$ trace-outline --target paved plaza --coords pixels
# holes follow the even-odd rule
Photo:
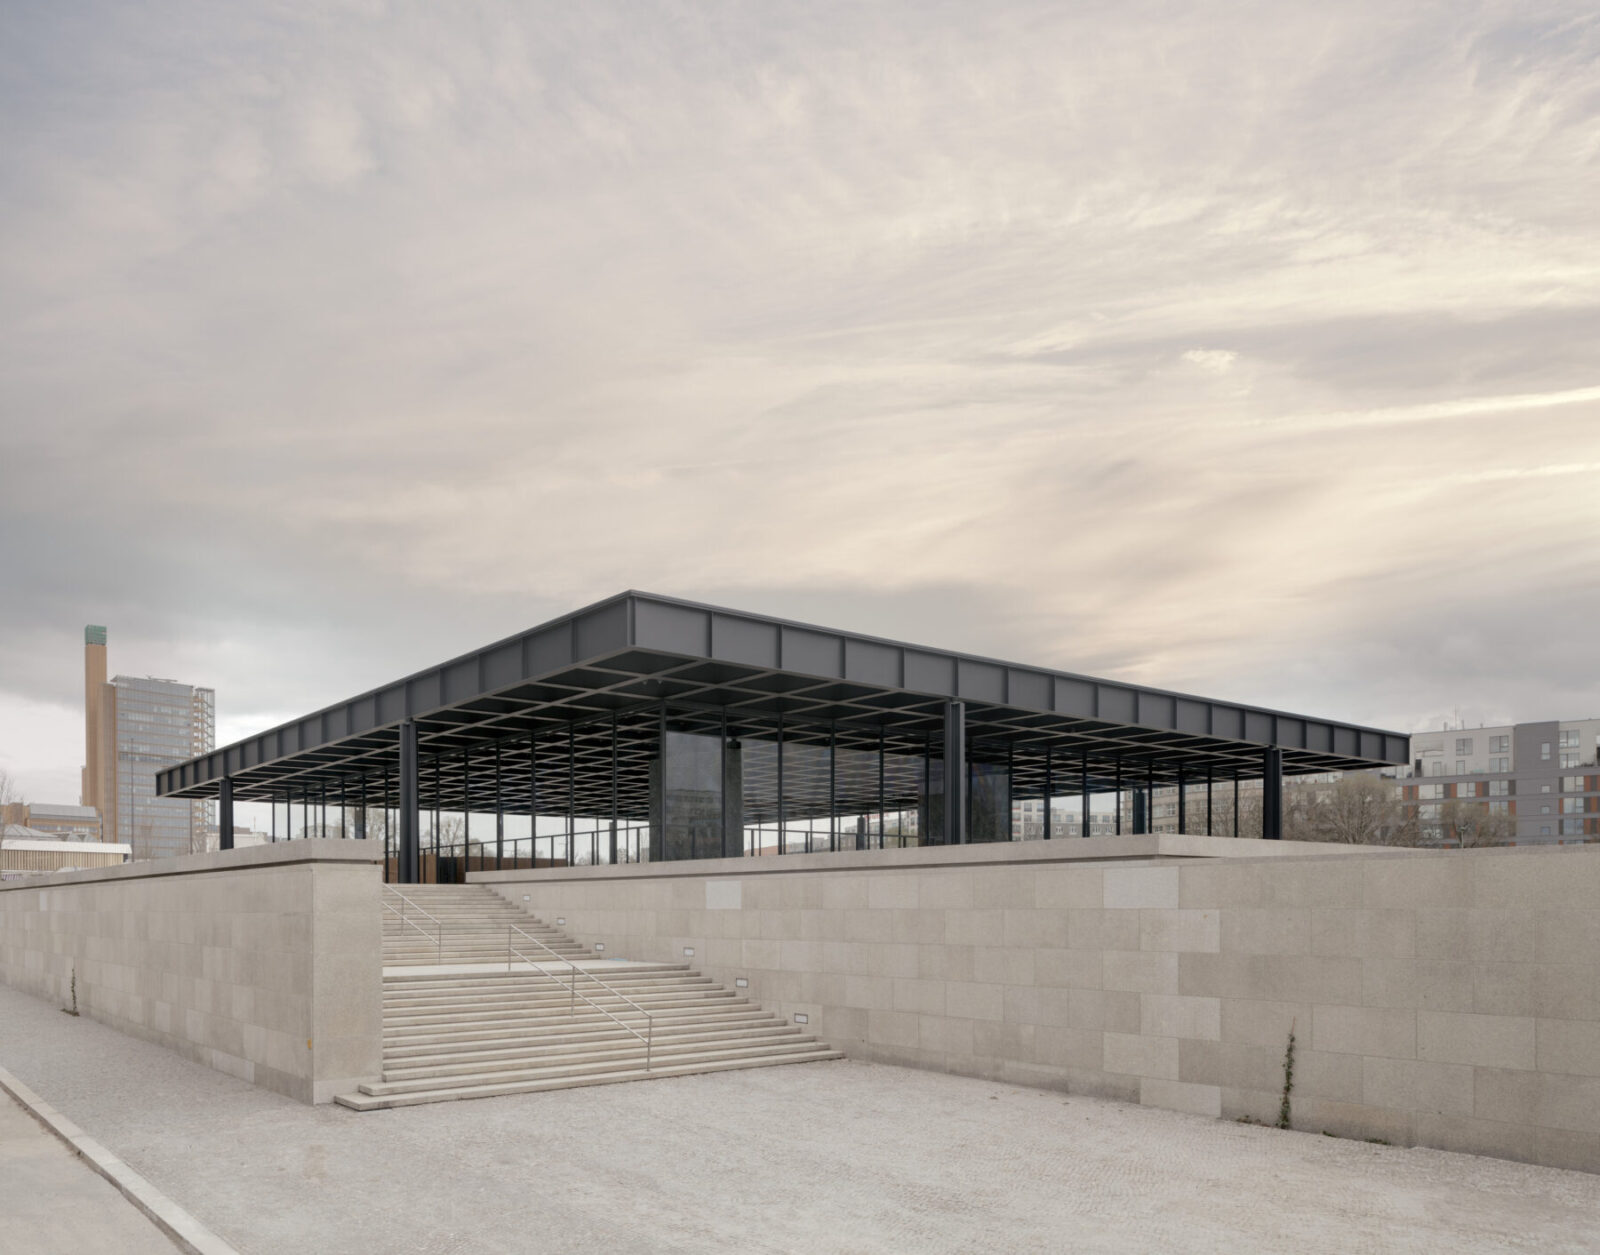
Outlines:
[[[1242,1125],[1100,1100],[848,1060],[358,1114],[335,1106],[312,1108],[243,1083],[11,989],[0,988],[0,1063],[246,1255],[484,1252],[956,1252],[960,1251],[1247,1252],[1593,1252],[1600,1225],[1600,1177],[1429,1150],[1396,1148]],[[63,1155],[61,1170],[87,1171]]]
[[[141,1212],[10,1097],[0,1091],[0,1255],[81,1255],[85,1252],[116,1252],[120,1255],[172,1255],[176,1248]]]

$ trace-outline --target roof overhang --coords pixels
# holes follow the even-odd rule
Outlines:
[[[971,755],[1013,760],[1015,797],[1043,791],[1045,750],[1061,782],[1087,761],[1092,784],[1107,789],[1115,771],[1132,783],[1259,777],[1265,748],[1280,749],[1286,774],[1379,767],[1407,761],[1408,738],[1399,733],[979,657],[632,591],[157,773],[157,793],[177,798],[216,798],[224,777],[232,780],[235,799],[279,800],[323,790],[355,805],[357,780],[369,805],[390,800],[401,723],[416,720],[424,768],[421,788],[443,809],[494,809],[494,798],[526,798],[530,771],[555,771],[525,747],[533,737],[561,766],[580,814],[608,810],[612,755],[630,782],[623,809],[638,811],[641,766],[654,756],[664,703],[675,726],[766,738],[783,722],[785,742],[917,755],[941,733],[948,700],[964,702]],[[540,813],[562,813],[567,795],[542,785]]]

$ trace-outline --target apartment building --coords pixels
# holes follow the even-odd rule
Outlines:
[[[1561,721],[1544,721],[1489,727],[1448,729],[1411,736],[1412,779],[1403,783],[1405,803],[1414,810],[1424,839],[1441,837],[1451,807],[1481,807],[1491,816],[1498,816],[1507,840],[1524,843],[1600,840],[1600,768],[1596,765],[1600,742],[1600,718]]]

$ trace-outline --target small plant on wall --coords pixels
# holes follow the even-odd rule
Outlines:
[[[80,1015],[78,1007],[76,991],[76,976],[75,965],[71,967],[70,987],[70,1006],[62,1008],[63,1012],[75,1017]]]
[[[1287,1042],[1283,1068],[1284,1076],[1277,1127],[1281,1129],[1289,1129],[1291,1125],[1291,1095],[1293,1087],[1294,1056],[1295,1050],[1295,1021],[1292,1020]]]

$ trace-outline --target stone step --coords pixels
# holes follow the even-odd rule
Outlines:
[[[581,1008],[579,1016],[538,1016],[519,1022],[498,1021],[488,1024],[452,1024],[408,1027],[390,1026],[383,1031],[385,1053],[421,1047],[553,1039],[562,1035],[609,1029],[617,1021],[587,1008]],[[659,1007],[651,1012],[657,1023],[698,1021],[713,1023],[728,1019],[772,1014],[742,999],[677,1007]],[[617,1017],[637,1027],[646,1021],[632,1012]]]
[[[384,1016],[383,1023],[385,1035],[391,1031],[436,1029],[444,1026],[477,1027],[518,1024],[523,1025],[572,1021],[566,1005],[438,1015],[402,1013]],[[635,1000],[647,1010],[678,1009],[697,1006],[721,1008],[730,1005],[748,1005],[747,1000],[736,998],[725,990],[714,989],[702,995],[681,997],[660,997],[649,1000]],[[596,998],[590,1003],[579,1002],[578,1019],[588,1015],[606,1018],[596,1007],[625,1019],[638,1014],[619,1000],[604,1000]]]
[[[572,1058],[551,1066],[494,1070],[490,1069],[449,1079],[462,1086],[503,1084],[545,1080],[610,1071],[644,1070],[645,1050],[643,1043],[636,1043],[636,1049],[628,1052],[604,1052],[592,1060],[581,1057]],[[782,1043],[742,1046],[718,1046],[698,1051],[672,1053],[670,1063],[664,1059],[662,1066],[759,1055],[773,1057],[808,1052],[819,1047],[814,1037],[798,1037]],[[418,1079],[406,1081],[362,1083],[359,1087],[360,1092],[376,1097],[448,1087],[439,1080]]]
[[[564,973],[559,976],[542,977],[524,973],[522,986],[490,990],[468,990],[444,989],[426,992],[408,991],[385,991],[382,1002],[385,1009],[404,1007],[481,1007],[531,997],[569,998],[569,989],[590,996],[606,988],[631,995],[633,991],[649,992],[667,989],[714,988],[714,983],[707,977],[682,974],[661,974],[630,979],[607,979],[603,987],[599,982],[578,977],[575,982],[569,974]]]
[[[360,1093],[336,1096],[335,1103],[355,1111],[368,1111],[449,1101],[551,1091],[594,1085],[619,1083],[722,1071],[843,1059],[842,1052],[820,1047],[809,1055],[772,1058],[763,1057],[677,1064],[672,1067],[598,1074],[543,1081],[439,1089],[392,1096],[376,1097]]]
[[[618,1030],[612,1036],[540,1048],[478,1053],[454,1059],[441,1058],[412,1062],[384,1062],[383,1081],[387,1083],[430,1077],[445,1078],[559,1065],[570,1060],[592,1062],[642,1054],[643,1047],[636,1037]],[[659,1059],[737,1045],[780,1045],[804,1037],[797,1026],[781,1022],[759,1027],[670,1033],[657,1029],[652,1052]]]
[[[483,971],[468,973],[413,973],[397,974],[385,977],[385,990],[403,984],[409,987],[420,987],[431,983],[438,984],[449,982],[481,984],[507,983],[526,979],[526,972]],[[659,972],[665,971],[689,972],[693,970],[685,963],[647,963],[628,961],[606,960],[591,956],[580,963],[586,972],[593,972],[608,980],[625,973]]]
[[[519,1050],[549,1042],[576,1041],[616,1031],[613,1021],[601,1017],[597,1020],[575,1026],[569,1019],[548,1027],[511,1032],[482,1030],[468,1034],[438,1035],[409,1040],[403,1043],[384,1043],[384,1060],[417,1060],[485,1050]],[[772,1012],[750,1008],[728,1013],[695,1012],[686,1014],[662,1013],[655,1018],[656,1032],[718,1025],[754,1027],[783,1022]]]

